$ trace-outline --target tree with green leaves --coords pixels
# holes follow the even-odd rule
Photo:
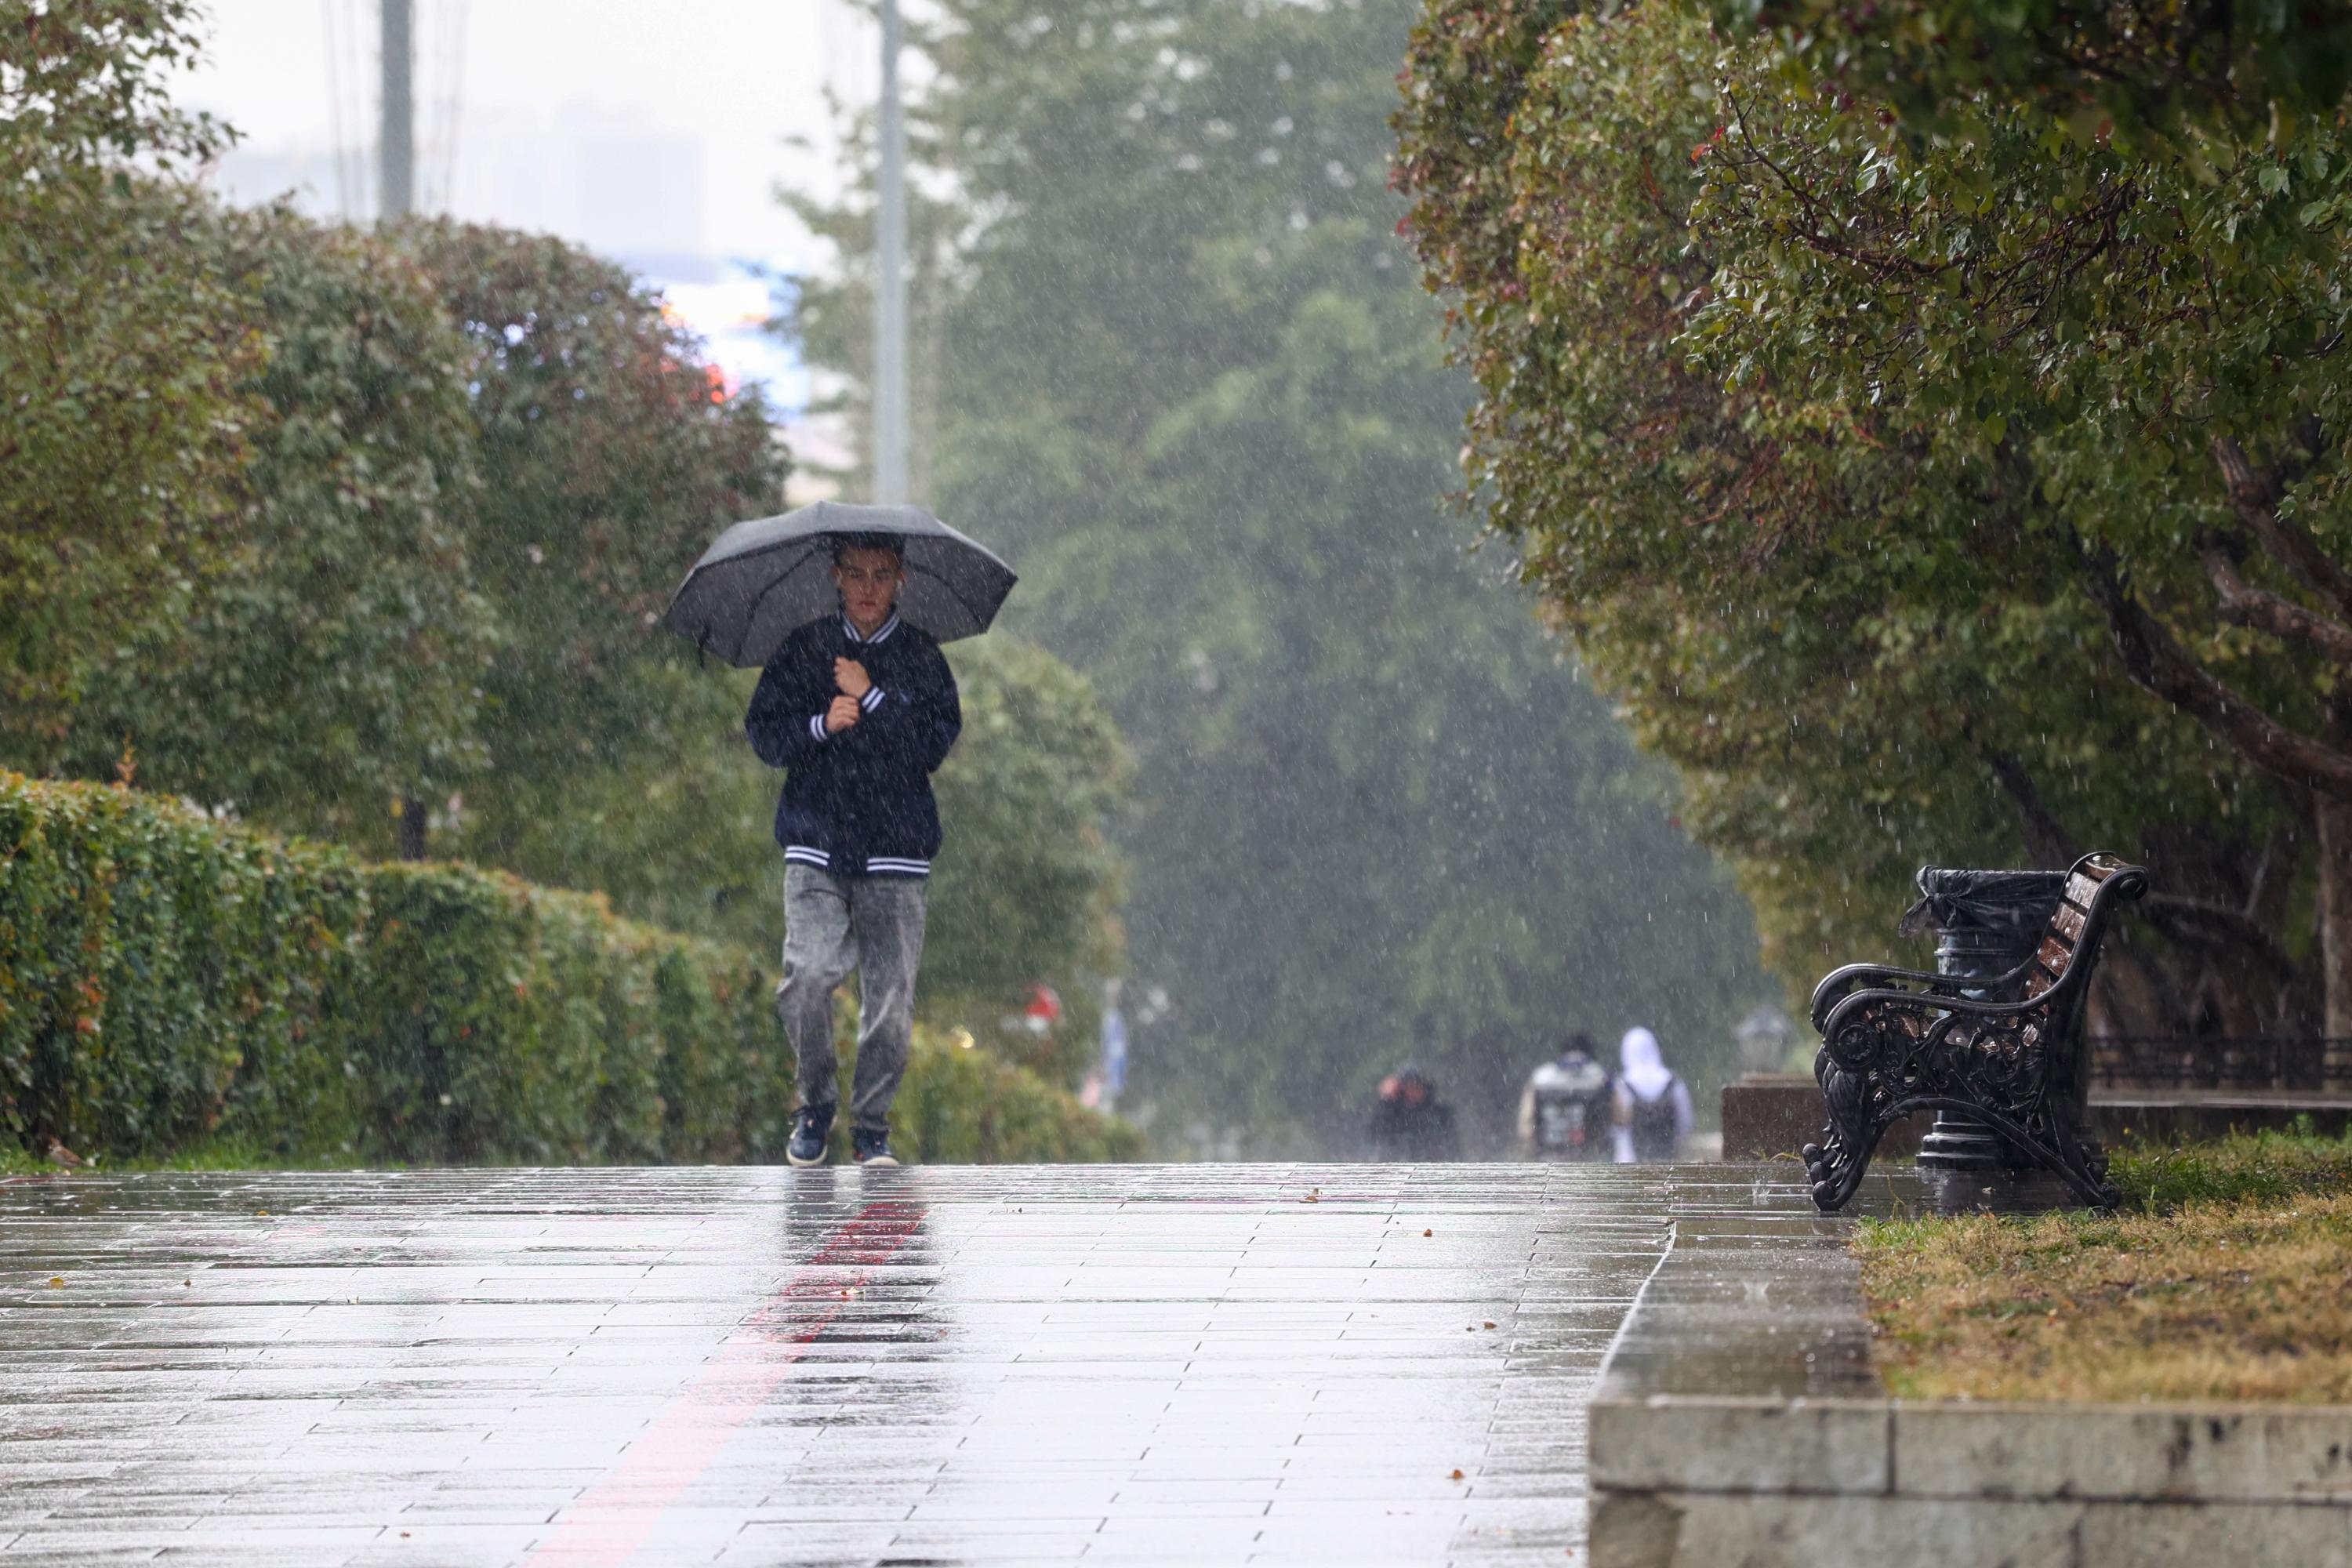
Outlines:
[[[488,764],[465,795],[458,843],[466,852],[562,885],[598,886],[604,865],[553,856],[568,797],[582,779],[638,756],[675,753],[722,719],[723,703],[709,687],[681,687],[660,673],[689,652],[653,627],[685,570],[726,523],[778,510],[790,460],[757,389],[729,397],[690,332],[666,314],[660,296],[623,267],[557,237],[431,219],[399,228],[392,240],[428,275],[467,347],[463,374],[477,432],[482,482],[466,546],[480,589],[509,637],[483,683]]]
[[[1399,124],[1416,241],[1481,389],[1469,451],[1473,486],[1657,744],[1694,778],[1709,837],[1741,860],[1771,929],[1794,938],[1830,926],[1902,861],[2024,851],[2047,861],[2102,843],[2150,859],[2159,879],[2147,910],[2164,950],[2127,957],[2105,998],[2112,1021],[2145,1028],[2352,1027],[2352,915],[2336,790],[2347,736],[2334,712],[2343,532],[2332,449],[2346,159],[2326,80],[2264,56],[2260,26],[2141,54],[2105,88],[2026,62],[2084,61],[2089,18],[2058,6],[1981,26],[2027,29],[1957,64],[1915,32],[1925,5],[1807,31],[1797,5],[1709,21],[1672,5],[1581,15],[1570,5],[1437,4],[1417,31]],[[2293,77],[2308,96],[2258,116],[2236,91]],[[1869,32],[1868,48],[1833,41],[1846,26]],[[2304,953],[2315,900],[2320,961]]]
[[[1436,512],[1461,406],[1393,230],[1405,205],[1385,189],[1391,82],[1409,14],[1401,3],[1253,7],[1120,0],[953,0],[917,37],[932,70],[910,117],[910,146],[939,195],[919,212],[918,384],[934,388],[919,471],[943,515],[1005,549],[1024,575],[1006,620],[1073,662],[1102,692],[1135,752],[1137,807],[1118,836],[1130,865],[1129,968],[1170,993],[1173,1016],[1138,1040],[1135,1093],[1261,1128],[1260,1147],[1352,1124],[1362,1094],[1402,1058],[1420,1057],[1490,1126],[1502,1126],[1525,1072],[1567,1028],[1648,1023],[1704,1078],[1753,981],[1747,911],[1672,822],[1666,784],[1640,766],[1605,706],[1549,643],[1501,563],[1467,555]],[[836,276],[798,280],[787,320],[813,362],[859,379],[865,367],[870,211],[856,201],[798,205],[843,259]]]
[[[2105,631],[2122,673],[2172,712],[2201,727],[2172,742],[2263,774],[2269,815],[2296,838],[2316,883],[2318,961],[2327,1034],[2352,1034],[2352,710],[2340,688],[2352,643],[2352,539],[2329,433],[2345,420],[2338,348],[2352,308],[2341,290],[2352,154],[2336,112],[2228,132],[2226,118],[2179,134],[2087,132],[2000,89],[1985,94],[1966,137],[1864,132],[1853,110],[1800,82],[1737,97],[1694,219],[1724,263],[1692,326],[1701,364],[1730,380],[1752,374],[1785,388],[1792,407],[1902,452],[1905,486],[1885,518],[1926,549],[1977,562],[2006,556]],[[1830,484],[1843,484],[1857,438],[1817,446],[1811,465]]]
[[[2236,139],[2277,129],[2292,136],[2298,117],[2336,114],[2352,79],[2352,11],[2340,5],[2117,5],[2093,0],[2027,0],[2022,5],[1986,5],[1969,0],[1902,0],[1855,7],[1837,0],[1709,0],[1708,10],[1727,40],[1763,40],[1758,64],[1785,83],[1826,87],[1868,118],[1884,109],[1906,136],[1961,143],[1978,139],[2000,116],[2021,113],[2082,142],[2143,149],[2180,135]]]
[[[280,828],[390,850],[392,802],[445,796],[480,772],[479,690],[502,637],[491,606],[476,589],[467,545],[479,485],[463,342],[425,277],[365,231],[318,226],[283,207],[252,213],[214,210],[190,234],[267,351],[248,386],[263,413],[248,426],[252,458],[238,478],[236,521],[169,617],[124,625],[94,613],[84,632],[96,661],[80,700],[59,713],[62,744],[32,761],[37,770],[103,777],[128,746],[142,783],[236,809]]]
[[[195,231],[208,216],[190,176],[226,144],[223,127],[170,104],[163,78],[194,57],[200,42],[194,0],[0,0],[0,731],[24,747],[48,748],[63,738],[58,711],[89,676],[94,646],[81,630],[94,617],[165,619],[217,542],[247,452],[243,429],[257,412],[247,388],[261,346]]]

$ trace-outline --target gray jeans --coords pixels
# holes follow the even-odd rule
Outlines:
[[[887,1131],[888,1113],[907,1065],[911,1041],[913,992],[924,939],[927,883],[920,878],[842,877],[796,860],[786,865],[783,977],[777,990],[777,1011],[796,1057],[799,1090],[803,1106],[836,1102],[838,1066],[833,1029],[833,993],[853,969],[859,973],[861,1013],[851,1110],[856,1127]]]

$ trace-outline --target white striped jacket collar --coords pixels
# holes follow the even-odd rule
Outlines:
[[[895,609],[871,637],[862,636],[845,613],[841,615],[840,619],[847,637],[852,644],[877,645],[887,640],[900,625],[900,616]]]

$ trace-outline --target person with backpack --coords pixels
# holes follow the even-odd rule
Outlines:
[[[1621,1041],[1621,1066],[1616,1092],[1616,1158],[1618,1163],[1666,1162],[1675,1159],[1694,1121],[1691,1099],[1684,1081],[1665,1067],[1654,1032],[1638,1026],[1627,1030]]]
[[[1517,1132],[1522,1149],[1534,1160],[1569,1162],[1604,1162],[1612,1157],[1614,1112],[1614,1081],[1598,1059],[1599,1045],[1589,1033],[1580,1029],[1568,1036],[1555,1058],[1538,1065],[1529,1077],[1519,1106]]]

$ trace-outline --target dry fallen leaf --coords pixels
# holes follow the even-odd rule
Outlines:
[[[1450,1479],[1457,1481],[1465,1479],[1465,1473],[1462,1469],[1457,1468],[1451,1472]]]
[[[52,1277],[48,1282],[49,1288],[62,1288],[66,1282],[62,1277]]]
[[[1486,1330],[1494,1330],[1496,1326],[1496,1321],[1486,1321],[1482,1322],[1482,1327]]]
[[[1433,1236],[1433,1229],[1425,1228],[1423,1234],[1424,1237],[1429,1237]]]

